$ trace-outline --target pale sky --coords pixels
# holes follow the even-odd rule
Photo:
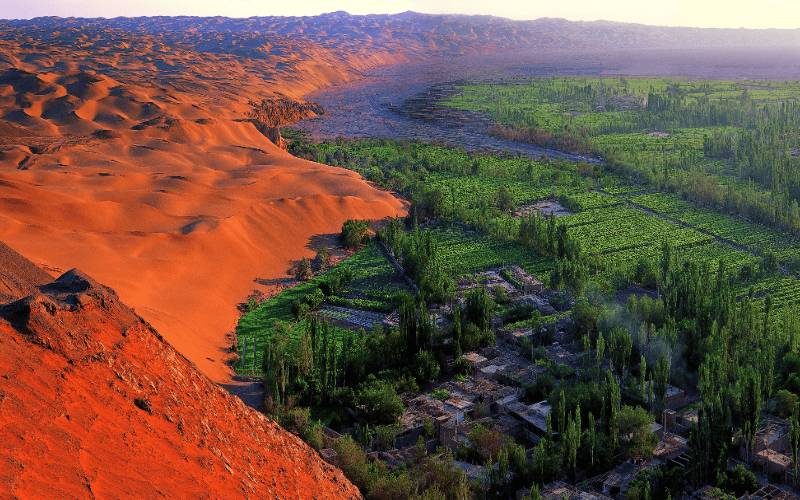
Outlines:
[[[354,14],[393,14],[409,10],[427,13],[450,13],[490,15],[520,20],[531,20],[543,17],[558,17],[576,21],[606,20],[654,25],[729,28],[800,28],[800,0],[524,0],[434,0],[389,0],[381,2],[361,0],[0,0],[0,19],[26,19],[43,16],[76,17],[94,17],[175,16],[179,15],[240,17],[263,16],[310,16],[341,10]]]

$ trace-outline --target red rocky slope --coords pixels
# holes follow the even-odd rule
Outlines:
[[[119,300],[114,292],[74,269],[49,284],[36,286],[34,295],[0,306],[0,498],[361,498],[357,489],[336,469],[321,460],[311,448],[216,385],[162,339],[158,333]]]

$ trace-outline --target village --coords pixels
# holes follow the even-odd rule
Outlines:
[[[499,316],[493,317],[489,325],[497,340],[495,344],[461,355],[470,367],[466,376],[455,374],[452,355],[446,360],[455,376],[444,382],[433,383],[424,393],[407,392],[400,395],[405,411],[393,443],[372,442],[367,453],[370,460],[379,460],[393,468],[406,466],[415,459],[422,441],[426,454],[440,454],[446,450],[457,458],[454,462],[472,483],[482,484],[488,481],[489,471],[477,461],[461,460],[459,451],[473,447],[469,437],[477,427],[495,429],[525,446],[528,458],[542,438],[558,439],[558,432],[549,425],[555,402],[537,399],[534,388],[539,378],[555,371],[577,380],[594,362],[597,352],[575,352],[573,340],[569,336],[571,317],[559,314],[551,304],[543,283],[514,264],[497,269],[475,273],[473,279],[458,279],[457,302],[427,310],[440,329],[446,330],[454,307],[465,307],[465,294],[477,287],[484,287],[494,295],[504,294],[518,304],[530,304],[545,318],[557,318],[541,327],[507,328]],[[688,478],[693,465],[689,452],[689,429],[698,422],[699,395],[688,396],[681,388],[667,385],[662,410],[646,430],[656,436],[656,444],[646,456],[615,456],[612,469],[589,478],[585,470],[578,470],[572,483],[564,473],[538,491],[542,499],[628,500],[628,491],[644,471],[660,465],[682,468]],[[739,457],[730,461],[730,467],[741,464],[758,475],[763,484],[757,492],[743,495],[741,499],[785,499],[796,498],[790,491],[797,483],[792,471],[789,420],[764,414],[755,437],[752,459],[748,465],[748,451],[737,437],[733,442],[740,445]],[[339,317],[361,327],[367,326],[364,320],[381,321],[386,328],[397,326],[397,311],[387,316],[374,313],[362,315],[352,311]],[[695,491],[685,490],[684,496],[696,500],[719,499],[719,489],[707,486]],[[329,463],[338,465],[336,451],[328,447],[319,453]],[[325,428],[326,443],[339,438],[341,434]],[[528,498],[530,489],[521,489],[513,493],[517,500]],[[611,362],[607,359],[601,370]]]

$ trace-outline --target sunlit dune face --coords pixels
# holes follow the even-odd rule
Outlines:
[[[76,267],[117,291],[121,299],[154,325],[165,338],[215,380],[226,381],[232,372],[226,362],[240,303],[258,286],[253,280],[285,277],[295,260],[314,255],[310,238],[337,233],[347,218],[378,219],[404,214],[404,207],[396,198],[371,186],[354,173],[293,158],[275,146],[247,120],[248,100],[271,95],[276,85],[254,77],[239,60],[178,49],[167,51],[152,40],[123,42],[121,35],[97,33],[79,40],[65,36],[45,52],[19,41],[0,42],[5,59],[0,75],[0,239],[53,274]],[[346,74],[330,68],[328,77],[314,75],[316,87],[328,78],[341,80]],[[289,83],[280,90],[302,93],[309,82]]]

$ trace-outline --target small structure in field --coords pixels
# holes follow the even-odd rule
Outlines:
[[[510,271],[513,277],[521,286],[521,292],[524,294],[538,293],[544,290],[544,286],[542,282],[528,273],[518,265],[511,265],[504,268]]]

